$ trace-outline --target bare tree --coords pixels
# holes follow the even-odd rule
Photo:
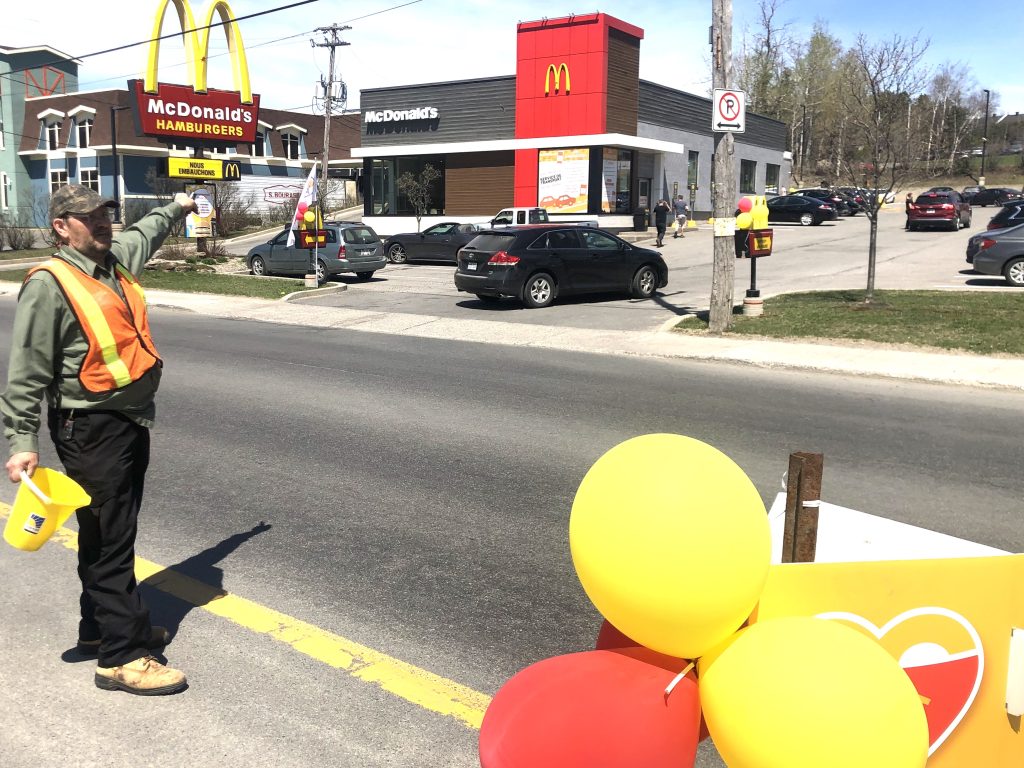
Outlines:
[[[887,41],[872,44],[861,34],[846,58],[848,77],[843,104],[847,117],[846,128],[848,140],[841,158],[841,166],[847,179],[856,185],[865,180],[865,185],[882,193],[868,196],[865,212],[870,223],[867,286],[865,302],[871,302],[874,295],[878,214],[885,194],[892,191],[909,173],[909,151],[905,129],[906,116],[915,95],[921,91],[926,79],[920,62],[929,44],[914,37],[906,38],[896,35]]]
[[[790,73],[788,50],[792,46],[787,24],[779,24],[776,20],[779,8],[786,0],[759,0],[759,26],[749,42],[744,38],[744,52],[737,63],[736,79],[739,85],[748,95],[748,109],[766,116],[781,119],[788,94],[783,86]]]
[[[442,174],[433,165],[426,163],[418,175],[408,171],[404,172],[397,180],[397,188],[399,192],[405,195],[414,211],[417,223],[417,231],[419,231],[421,217],[427,210],[432,198],[432,192],[431,188],[435,182],[442,178]]]

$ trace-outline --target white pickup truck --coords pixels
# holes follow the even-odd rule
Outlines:
[[[502,209],[488,222],[492,228],[500,228],[508,226],[523,224],[570,224],[578,226],[599,226],[596,218],[581,219],[557,217],[550,218],[546,209],[537,207],[529,208],[517,208]]]

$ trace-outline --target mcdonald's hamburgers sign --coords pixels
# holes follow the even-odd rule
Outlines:
[[[159,0],[144,80],[131,80],[129,85],[135,97],[136,130],[143,135],[179,139],[199,144],[214,143],[255,143],[259,103],[259,96],[252,93],[243,41],[233,13],[225,0],[213,0],[198,28],[188,0]],[[190,85],[159,83],[157,77],[160,39],[166,10],[171,2],[176,9],[183,37]],[[215,13],[219,15],[226,37],[233,70],[234,91],[207,88],[207,63],[211,26]]]

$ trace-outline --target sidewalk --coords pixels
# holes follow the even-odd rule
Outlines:
[[[171,308],[220,317],[451,340],[471,341],[602,354],[731,362],[771,368],[796,369],[1024,391],[1024,359],[987,357],[981,355],[916,351],[869,344],[828,344],[733,336],[722,338],[684,334],[668,330],[679,321],[674,317],[659,330],[646,332],[592,330],[506,323],[487,320],[450,319],[421,315],[311,306],[301,300],[334,287],[290,295],[279,301],[151,290],[146,293],[151,306]],[[0,293],[12,294],[18,286],[1,286]]]

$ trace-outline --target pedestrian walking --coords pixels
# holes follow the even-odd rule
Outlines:
[[[0,411],[11,452],[6,466],[11,482],[18,482],[22,470],[31,476],[39,463],[40,410],[46,399],[48,431],[67,474],[91,494],[91,504],[78,510],[78,572],[82,585],[77,651],[98,657],[94,682],[99,688],[143,695],[174,694],[188,687],[184,673],[159,663],[151,652],[170,641],[166,628],[151,625],[149,611],[141,599],[134,574],[137,523],[150,451],[150,434],[162,362],[152,340],[143,292],[136,278],[176,223],[197,205],[183,192],[114,237],[111,217],[118,203],[80,185],[65,185],[51,195],[48,219],[59,248],[52,258],[30,271],[22,286],[13,325],[7,387],[0,400]]]
[[[663,247],[663,241],[667,227],[668,216],[672,209],[670,203],[665,199],[660,199],[653,210],[656,229],[657,233],[656,246]]]
[[[907,192],[905,199],[905,209],[906,215],[905,230],[910,230],[910,213],[912,205],[914,200],[912,192]]]
[[[690,209],[682,194],[678,194],[673,204],[676,223],[676,230],[673,235],[673,239],[683,236],[684,230],[687,224]]]

